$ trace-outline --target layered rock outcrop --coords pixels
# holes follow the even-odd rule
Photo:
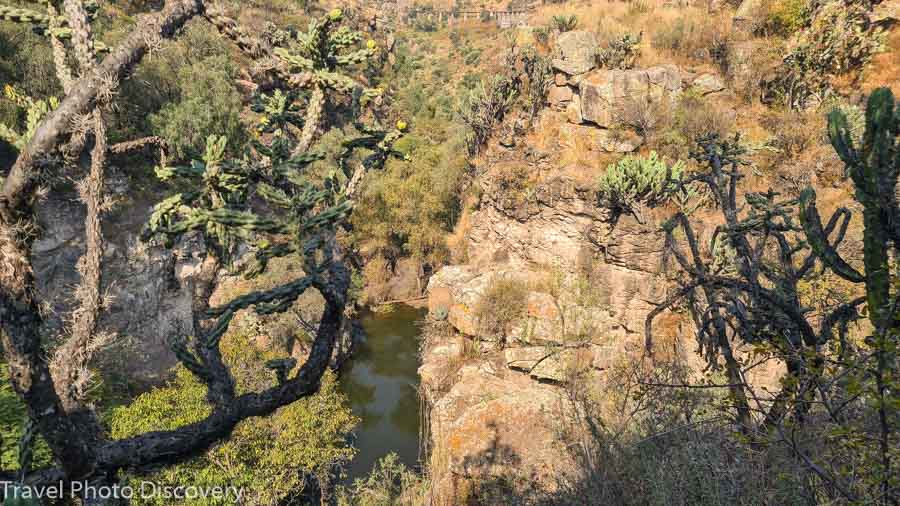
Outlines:
[[[467,490],[493,481],[515,479],[552,494],[555,478],[573,470],[573,457],[556,437],[568,403],[566,385],[576,378],[605,382],[605,375],[627,357],[637,357],[643,349],[643,323],[648,312],[666,296],[666,283],[659,270],[664,243],[655,223],[640,224],[632,217],[622,217],[613,224],[608,213],[597,206],[590,186],[558,171],[528,186],[526,194],[509,188],[508,173],[539,173],[543,169],[530,165],[523,154],[509,151],[502,161],[496,160],[480,178],[482,199],[471,217],[467,236],[469,263],[444,267],[431,277],[428,287],[430,315],[448,330],[431,337],[423,352],[422,386],[430,411],[431,467],[438,504],[455,504]],[[498,279],[513,280],[522,287],[521,310],[502,342],[485,332],[479,320],[479,307]],[[672,332],[681,333],[687,328],[676,318],[664,322]]]

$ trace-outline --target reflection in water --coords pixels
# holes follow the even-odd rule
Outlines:
[[[422,310],[400,304],[393,312],[383,314],[367,313],[361,317],[367,340],[360,345],[341,372],[341,388],[349,398],[354,413],[362,419],[357,429],[355,445],[359,451],[347,470],[349,481],[367,476],[376,461],[391,452],[397,453],[402,463],[411,467],[417,465],[419,426],[418,375],[418,349],[420,330],[416,323],[424,314]]]

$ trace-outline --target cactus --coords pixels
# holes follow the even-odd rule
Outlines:
[[[862,67],[870,61],[873,55],[883,50],[886,38],[884,30],[872,21],[871,7],[865,2],[847,2],[831,1],[819,3],[814,13],[810,27],[799,32],[790,43],[790,47],[773,79],[763,84],[769,99],[776,99],[793,108],[800,109],[827,97],[831,90],[831,81],[834,76],[844,75]]]
[[[292,84],[309,89],[310,95],[302,132],[293,154],[299,154],[308,150],[313,140],[321,118],[328,90],[349,95],[356,89],[364,87],[341,72],[346,69],[362,64],[371,58],[377,52],[377,44],[370,40],[364,48],[352,50],[362,39],[362,33],[351,30],[344,26],[334,27],[343,19],[343,14],[338,8],[325,16],[311,22],[307,31],[297,34],[291,48],[275,48],[274,53],[289,69],[293,74],[291,80]]]
[[[560,32],[567,32],[573,30],[577,27],[578,20],[576,15],[554,15],[551,22],[554,29]]]
[[[215,257],[228,261],[238,240],[255,250],[255,261],[244,264],[244,274],[251,278],[264,272],[270,259],[296,253],[303,254],[305,276],[274,288],[241,296],[207,312],[207,318],[217,318],[216,322],[194,341],[190,350],[186,339],[179,337],[169,343],[180,362],[197,377],[206,380],[213,375],[204,357],[204,349],[216,349],[237,310],[254,307],[257,314],[271,314],[285,311],[303,293],[315,283],[328,261],[327,255],[321,255],[322,232],[330,230],[347,216],[351,208],[350,202],[325,189],[318,188],[306,179],[302,169],[323,157],[312,152],[291,158],[281,142],[268,146],[258,141],[254,146],[262,159],[251,162],[248,158],[233,160],[226,157],[227,138],[210,135],[204,157],[185,166],[157,167],[157,175],[163,180],[183,179],[196,182],[194,189],[168,197],[155,206],[144,233],[144,239],[161,234],[170,246],[177,238],[190,231],[200,231]],[[264,215],[249,206],[250,194],[257,195],[269,204],[268,208],[275,211]]]
[[[36,100],[22,94],[9,84],[4,87],[5,97],[26,112],[25,132],[18,133],[14,130],[14,126],[10,126],[0,123],[0,138],[11,144],[18,150],[22,150],[32,137],[43,118],[59,106],[59,100],[55,97],[50,97],[45,100]]]
[[[666,202],[682,189],[680,183],[684,175],[685,165],[680,161],[671,166],[667,165],[655,152],[651,152],[646,158],[630,155],[609,166],[598,182],[597,198],[600,205],[609,209],[617,216],[625,212],[637,215],[639,204],[643,203],[652,207]]]
[[[72,39],[72,30],[65,16],[52,16],[48,13],[43,13],[25,8],[8,6],[0,4],[0,20],[33,25],[35,32],[47,36],[52,36],[59,39]],[[99,7],[97,1],[85,2],[85,8],[90,20],[96,17]],[[93,51],[98,52],[106,52],[110,49],[104,44],[98,41],[93,44]],[[53,4],[48,4],[50,8]]]
[[[363,135],[343,141],[339,161],[340,173],[343,184],[338,180],[337,171],[332,172],[329,177],[328,183],[331,188],[351,201],[355,196],[363,177],[371,170],[381,170],[389,158],[393,158],[408,161],[410,156],[394,149],[394,144],[403,136],[407,126],[405,121],[399,120],[394,129],[389,130],[361,125],[356,125]],[[350,161],[354,153],[358,148],[370,152],[356,166],[351,168]]]
[[[642,32],[635,36],[629,33],[627,33],[618,39],[614,39],[610,41],[608,47],[599,49],[597,55],[597,59],[600,66],[612,69],[620,69],[625,70],[634,68],[637,59],[640,55],[640,46],[642,39]]]
[[[900,110],[895,110],[894,96],[889,88],[880,88],[870,95],[866,111],[865,129],[861,147],[854,139],[854,133],[843,110],[835,109],[828,115],[828,132],[831,143],[845,165],[856,190],[856,198],[863,207],[864,231],[864,259],[865,275],[858,273],[829,246],[827,237],[822,230],[815,203],[815,192],[810,188],[806,189],[801,197],[800,209],[803,227],[811,246],[837,275],[854,282],[865,282],[870,321],[878,329],[884,329],[893,317],[890,310],[890,265],[889,250],[892,242],[900,238],[896,225],[900,216],[895,193],[900,167],[900,151],[896,144],[896,138],[900,133]]]

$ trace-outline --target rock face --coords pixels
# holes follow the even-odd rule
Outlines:
[[[722,91],[725,89],[725,85],[722,79],[718,75],[706,73],[699,76],[691,83],[692,88],[705,95]]]
[[[483,199],[480,208],[473,214],[472,227],[468,237],[470,256],[475,264],[484,261],[491,262],[494,257],[507,257],[511,266],[525,266],[529,264],[552,265],[561,259],[570,264],[575,264],[586,245],[585,234],[603,214],[593,204],[593,192],[589,185],[580,183],[569,177],[561,176],[537,185],[525,201],[512,200],[503,188],[503,181],[488,174],[482,181]],[[500,170],[517,170],[521,162],[522,168],[526,166],[524,160],[504,163]]]
[[[571,473],[575,466],[574,460],[555,435],[561,425],[559,416],[547,416],[551,413],[558,413],[565,404],[562,390],[554,386],[541,384],[500,364],[492,362],[469,363],[455,369],[452,358],[456,352],[451,346],[440,344],[426,351],[420,373],[429,409],[428,426],[432,443],[429,468],[431,472],[433,505],[448,505],[469,504],[468,499],[473,496],[488,495],[484,489],[509,480],[550,495],[556,488],[553,479]],[[443,392],[430,389],[440,386],[436,379],[451,376],[456,380]]]
[[[116,168],[110,168],[111,178],[108,185],[113,198],[129,198],[128,208],[111,211],[104,224],[105,250],[102,275],[104,292],[109,294],[109,302],[100,320],[100,328],[117,334],[119,344],[127,341],[135,356],[130,370],[138,381],[157,381],[162,373],[176,363],[168,344],[168,338],[175,333],[189,332],[192,327],[190,280],[200,262],[191,243],[183,243],[172,251],[143,244],[138,238],[154,202],[129,191],[127,178],[116,175]],[[42,237],[33,245],[33,259],[41,297],[53,307],[46,321],[46,331],[51,335],[61,330],[63,325],[61,315],[68,315],[72,308],[72,288],[80,280],[74,265],[84,252],[84,207],[71,195],[53,193],[44,205],[39,206],[39,220],[43,229]]]
[[[612,221],[607,211],[597,206],[592,185],[567,175],[577,168],[554,169],[529,163],[523,149],[517,148],[497,157],[487,154],[488,166],[479,178],[482,199],[470,217],[466,239],[468,263],[443,267],[431,277],[427,288],[431,316],[447,329],[428,337],[420,373],[427,403],[430,408],[431,471],[434,478],[435,504],[461,504],[474,487],[515,477],[515,483],[530,483],[535,489],[524,494],[530,498],[552,493],[556,484],[552,478],[573,470],[572,456],[557,438],[559,423],[564,420],[565,387],[574,377],[600,382],[625,359],[637,357],[643,349],[643,325],[648,312],[667,295],[665,279],[659,274],[664,242],[659,230],[660,217],[646,211],[644,224],[627,215]],[[522,310],[502,344],[481,333],[475,310],[496,278],[518,279],[525,288]],[[689,327],[677,316],[658,319],[656,327],[671,335],[687,335]],[[593,126],[562,123],[559,127],[592,138],[613,133]],[[544,177],[528,184],[526,193],[512,180],[531,181],[532,176],[546,173]]]
[[[681,75],[677,67],[673,65],[663,65],[647,69],[633,70],[601,70],[590,73],[580,82],[579,89],[583,118],[603,128],[609,128],[616,125],[625,108],[634,103],[659,101],[665,98],[672,99],[680,94],[682,84]]]
[[[571,103],[574,94],[572,90],[569,86],[551,86],[548,95],[548,100],[552,106],[559,107],[565,107],[570,101]]]
[[[559,35],[556,44],[556,53],[552,61],[553,67],[569,75],[575,75],[582,74],[591,70],[596,66],[596,57],[598,45],[594,32],[579,30],[566,32]]]

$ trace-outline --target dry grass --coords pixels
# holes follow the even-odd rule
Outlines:
[[[885,51],[874,56],[871,63],[864,71],[860,80],[862,84],[852,83],[849,90],[840,91],[860,91],[866,94],[870,93],[876,88],[885,86],[897,91],[900,87],[900,28],[896,28],[888,35]]]
[[[724,41],[730,36],[733,11],[726,7],[715,13],[710,13],[705,5],[682,7],[667,6],[667,2],[660,0],[644,0],[633,2],[571,2],[561,5],[547,4],[537,9],[529,21],[534,26],[547,26],[554,15],[576,15],[579,21],[578,29],[596,31],[601,47],[629,32],[635,35],[642,33],[641,55],[637,63],[640,68],[663,63],[674,63],[680,65],[702,65],[711,63],[709,50],[714,41]],[[681,27],[681,36],[676,29]]]

